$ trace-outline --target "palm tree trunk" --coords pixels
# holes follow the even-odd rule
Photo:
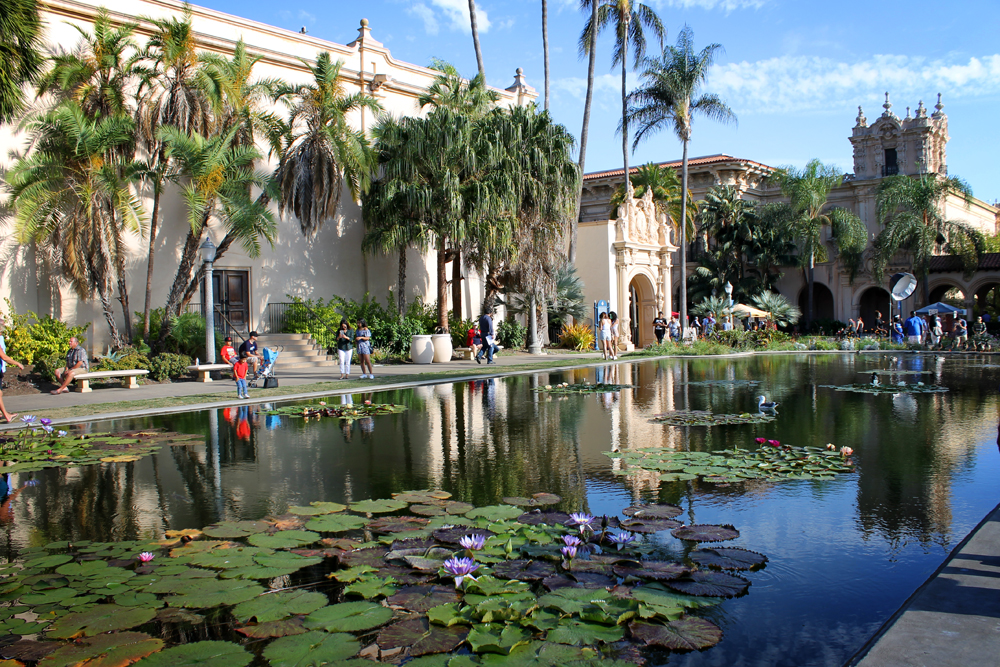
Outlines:
[[[806,330],[809,331],[814,317],[814,279],[815,257],[815,252],[811,250],[810,254],[807,278],[807,313]]]
[[[628,22],[626,21],[625,31],[626,39],[623,45],[622,61],[621,65],[622,75],[621,89],[622,99],[622,144],[624,168],[624,175],[626,191],[628,191],[630,182],[629,163],[628,140],[627,109],[627,83],[626,79],[627,71],[627,46]]]
[[[154,267],[155,244],[159,218],[160,186],[158,182],[154,186],[153,208],[150,222],[146,285],[145,292],[143,316],[143,340],[148,346],[150,331],[151,296]]]
[[[452,311],[456,320],[462,320],[462,272],[461,267],[462,263],[460,247],[454,250],[453,266],[451,287],[452,291]]]
[[[547,28],[547,0],[541,0],[542,16],[543,63],[544,73],[544,110],[549,111],[550,76],[549,63],[549,54]]]
[[[97,287],[103,313],[109,326],[109,335],[111,339],[111,345],[112,349],[118,349],[122,347],[121,337],[114,317],[112,300],[105,285],[101,284]]]
[[[206,213],[197,229],[197,233],[193,230],[189,230],[185,241],[179,266],[169,293],[164,315],[159,334],[154,346],[154,352],[160,352],[170,331],[169,316],[174,315],[179,315],[183,296],[191,278],[192,269],[196,260],[198,247],[201,234],[207,223],[210,214]]]
[[[588,67],[588,79],[580,141],[579,164],[581,179],[585,169],[586,153],[588,138],[590,117],[595,79],[596,63],[596,34],[591,34]],[[581,188],[578,194],[575,211],[571,226],[568,260],[570,265],[575,265],[578,242],[578,227],[581,207],[582,191],[582,181]],[[591,0],[591,19],[592,33],[596,33],[598,10],[598,0]]]
[[[399,249],[398,289],[397,301],[398,305],[398,313],[400,320],[404,316],[406,305],[406,294],[405,289],[407,261],[406,253],[407,249],[405,246]]]
[[[477,22],[476,9],[475,0],[469,0],[469,4],[471,28],[479,73],[485,80],[485,72],[483,58],[481,50]]]
[[[679,308],[682,336],[685,329],[688,325],[687,314],[687,279],[686,272],[687,266],[686,213],[687,209],[688,175],[688,142],[686,138],[682,143],[682,180],[681,203],[681,218],[679,222],[680,234],[680,281]]]
[[[120,255],[118,260],[117,274],[117,282],[119,294],[119,299],[123,313],[124,319],[123,323],[125,339],[130,345],[133,340],[133,336],[131,316],[127,285],[125,278],[125,273],[124,258]]]
[[[448,290],[446,269],[447,257],[447,238],[441,237],[438,242],[437,259],[437,290],[438,326],[442,332],[448,332],[447,288]]]

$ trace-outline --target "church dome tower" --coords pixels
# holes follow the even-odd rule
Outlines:
[[[854,180],[869,180],[897,174],[912,175],[931,172],[947,175],[946,146],[948,139],[947,115],[943,113],[943,106],[939,92],[934,113],[929,114],[921,101],[912,117],[908,106],[904,119],[893,113],[888,91],[883,106],[884,111],[870,126],[860,106],[850,141],[853,145],[854,159]]]

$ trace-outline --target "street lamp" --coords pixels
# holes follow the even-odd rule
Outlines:
[[[206,332],[205,336],[206,346],[206,364],[212,364],[216,363],[215,349],[213,275],[213,263],[216,256],[216,247],[212,240],[211,233],[207,231],[205,240],[200,247],[201,258],[204,264],[204,276],[205,284],[204,293],[206,308]]]
[[[728,305],[731,309],[733,305],[732,295],[733,287],[728,280],[724,286],[724,290],[727,296]]]

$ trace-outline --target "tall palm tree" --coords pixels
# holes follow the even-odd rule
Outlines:
[[[692,29],[686,27],[679,33],[676,46],[666,46],[660,57],[643,59],[641,78],[644,84],[630,95],[631,108],[628,114],[629,119],[640,126],[632,146],[637,146],[643,139],[665,129],[671,129],[682,143],[682,219],[686,219],[688,184],[688,148],[692,133],[692,120],[695,113],[723,123],[736,122],[735,115],[716,94],[699,94],[721,45],[711,44],[695,54]],[[686,230],[682,226],[680,240],[680,312],[682,327],[687,325],[687,295]]]
[[[351,196],[356,201],[368,187],[375,167],[375,154],[364,134],[350,126],[349,114],[364,107],[378,114],[382,108],[375,99],[362,93],[345,94],[340,73],[343,61],[333,61],[329,52],[321,52],[314,65],[303,59],[313,78],[310,83],[279,86],[275,96],[289,107],[288,134],[276,174],[280,189],[280,213],[290,211],[298,218],[303,235],[313,239],[325,221],[333,218],[338,210],[345,180]]]
[[[622,115],[619,129],[622,136],[622,148],[624,172],[627,176],[630,172],[629,159],[629,96],[627,90],[627,75],[630,45],[633,67],[637,68],[644,61],[646,49],[646,40],[643,26],[650,30],[661,47],[667,33],[655,11],[645,4],[631,0],[602,0],[598,13],[596,25],[598,35],[609,27],[613,28],[615,39],[612,61],[612,66],[621,65],[621,93]],[[589,24],[584,30],[586,34],[590,29]]]
[[[35,82],[42,71],[44,58],[41,52],[42,44],[42,24],[37,0],[0,0],[0,123],[10,123],[24,110],[24,84]]]
[[[471,30],[473,38],[478,70],[479,75],[485,79],[485,75],[484,62],[480,44],[478,28],[476,7],[475,0],[468,0],[470,16]]]
[[[806,326],[811,325],[814,314],[814,270],[816,260],[826,261],[828,257],[822,234],[823,227],[829,227],[844,264],[849,268],[853,277],[861,262],[861,255],[867,244],[867,229],[858,216],[849,210],[837,207],[828,208],[828,198],[831,190],[841,184],[844,175],[834,167],[825,165],[818,160],[811,160],[802,170],[789,167],[778,170],[775,174],[783,192],[788,198],[791,217],[790,224],[807,271],[807,303]]]
[[[29,124],[33,149],[27,156],[17,161],[6,176],[15,222],[15,235],[21,243],[33,242],[51,251],[74,290],[83,299],[89,299],[97,291],[107,321],[113,346],[118,349],[122,344],[112,307],[113,286],[124,265],[120,258],[125,252],[124,235],[142,233],[143,213],[141,205],[131,188],[141,176],[143,166],[124,157],[121,147],[134,141],[134,121],[125,115],[90,118],[75,101],[66,101]]]
[[[168,158],[166,148],[159,138],[160,128],[175,127],[183,132],[207,134],[213,130],[216,122],[212,109],[212,104],[205,92],[204,80],[199,71],[199,61],[189,5],[185,4],[182,18],[149,19],[154,29],[143,51],[143,59],[147,64],[137,96],[139,100],[139,137],[149,156],[150,181],[153,194],[153,202],[149,228],[149,243],[147,257],[147,275],[143,315],[143,338],[148,344],[156,242],[160,215],[160,200],[164,183],[172,176],[173,167]]]
[[[967,206],[972,201],[971,187],[959,177],[944,177],[935,173],[926,173],[915,177],[896,175],[883,179],[876,194],[877,216],[883,228],[874,241],[873,271],[877,282],[881,282],[887,266],[898,251],[905,248],[911,255],[914,273],[923,278],[923,298],[926,305],[929,301],[928,275],[930,259],[939,247],[949,253],[961,256],[966,269],[970,274],[978,265],[978,256],[984,247],[984,239],[981,233],[962,221],[945,219],[944,204],[949,195],[954,195],[964,200]]]
[[[544,81],[544,111],[549,111],[550,83],[549,56],[548,34],[547,27],[547,0],[541,0],[543,55]]]
[[[166,147],[167,158],[177,161],[177,171],[171,178],[179,187],[187,209],[188,230],[176,274],[169,293],[165,311],[167,316],[178,315],[183,304],[182,298],[191,279],[200,241],[211,218],[220,220],[227,234],[232,234],[250,257],[259,257],[262,239],[272,244],[276,236],[276,223],[266,205],[250,197],[250,187],[274,190],[271,176],[254,170],[254,164],[262,157],[254,146],[237,146],[235,139],[237,128],[207,138],[197,133],[189,134],[176,127],[166,126],[159,131],[159,138]],[[161,349],[170,329],[169,320],[165,319],[154,349]]]
[[[581,10],[589,11],[590,16],[579,38],[579,55],[588,55],[588,67],[587,86],[581,131],[578,163],[581,175],[585,173],[586,151],[588,142],[590,118],[595,80],[596,64],[596,46],[598,15],[601,0],[581,0]],[[568,263],[575,265],[578,242],[578,227],[582,195],[582,184],[581,190],[578,194],[577,201],[570,237],[568,252]]]
[[[92,119],[135,114],[135,108],[131,93],[141,72],[138,63],[137,46],[133,38],[135,24],[127,23],[114,27],[106,10],[101,7],[95,20],[92,33],[74,26],[83,38],[75,52],[60,54],[52,58],[53,66],[39,79],[37,96],[52,94],[58,100],[74,100],[86,116]],[[125,264],[128,253],[124,247],[115,252],[118,299],[122,308],[124,336],[129,342],[133,339],[131,310],[126,275]],[[124,161],[129,162],[135,161],[136,141],[129,141],[115,146]],[[120,234],[115,237],[118,242],[124,241]]]

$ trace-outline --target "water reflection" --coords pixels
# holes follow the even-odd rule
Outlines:
[[[944,558],[955,543],[995,504],[993,481],[1000,470],[1000,405],[997,401],[997,370],[939,358],[844,355],[776,355],[737,360],[669,360],[601,365],[593,368],[329,398],[340,404],[369,401],[406,405],[406,412],[352,421],[327,418],[306,420],[265,414],[270,406],[244,405],[213,411],[88,426],[95,431],[156,426],[205,436],[204,444],[169,448],[133,463],[116,463],[4,477],[9,489],[0,508],[7,557],[21,547],[59,540],[135,539],[230,519],[255,519],[316,500],[346,502],[428,487],[449,490],[457,499],[481,505],[548,490],[565,498],[563,508],[615,513],[635,499],[681,503],[687,521],[733,523],[743,532],[736,544],[767,553],[772,563],[755,577],[750,595],[719,608],[727,639],[710,652],[671,657],[672,664],[841,664]],[[859,472],[828,481],[760,481],[729,487],[697,483],[663,483],[655,471],[623,476],[621,460],[608,460],[603,451],[656,447],[705,451],[751,446],[756,436],[804,446],[848,445],[854,448]],[[854,383],[862,372],[888,368],[933,371],[934,382],[952,388],[945,394],[864,395],[832,391],[818,385]],[[680,409],[756,413],[759,393],[782,404],[777,420],[767,424],[714,428],[665,426],[649,421],[653,414]],[[632,385],[620,391],[560,396],[532,390],[548,384],[585,382]],[[662,534],[657,539],[671,549],[689,548]],[[692,384],[719,379],[731,384]]]

